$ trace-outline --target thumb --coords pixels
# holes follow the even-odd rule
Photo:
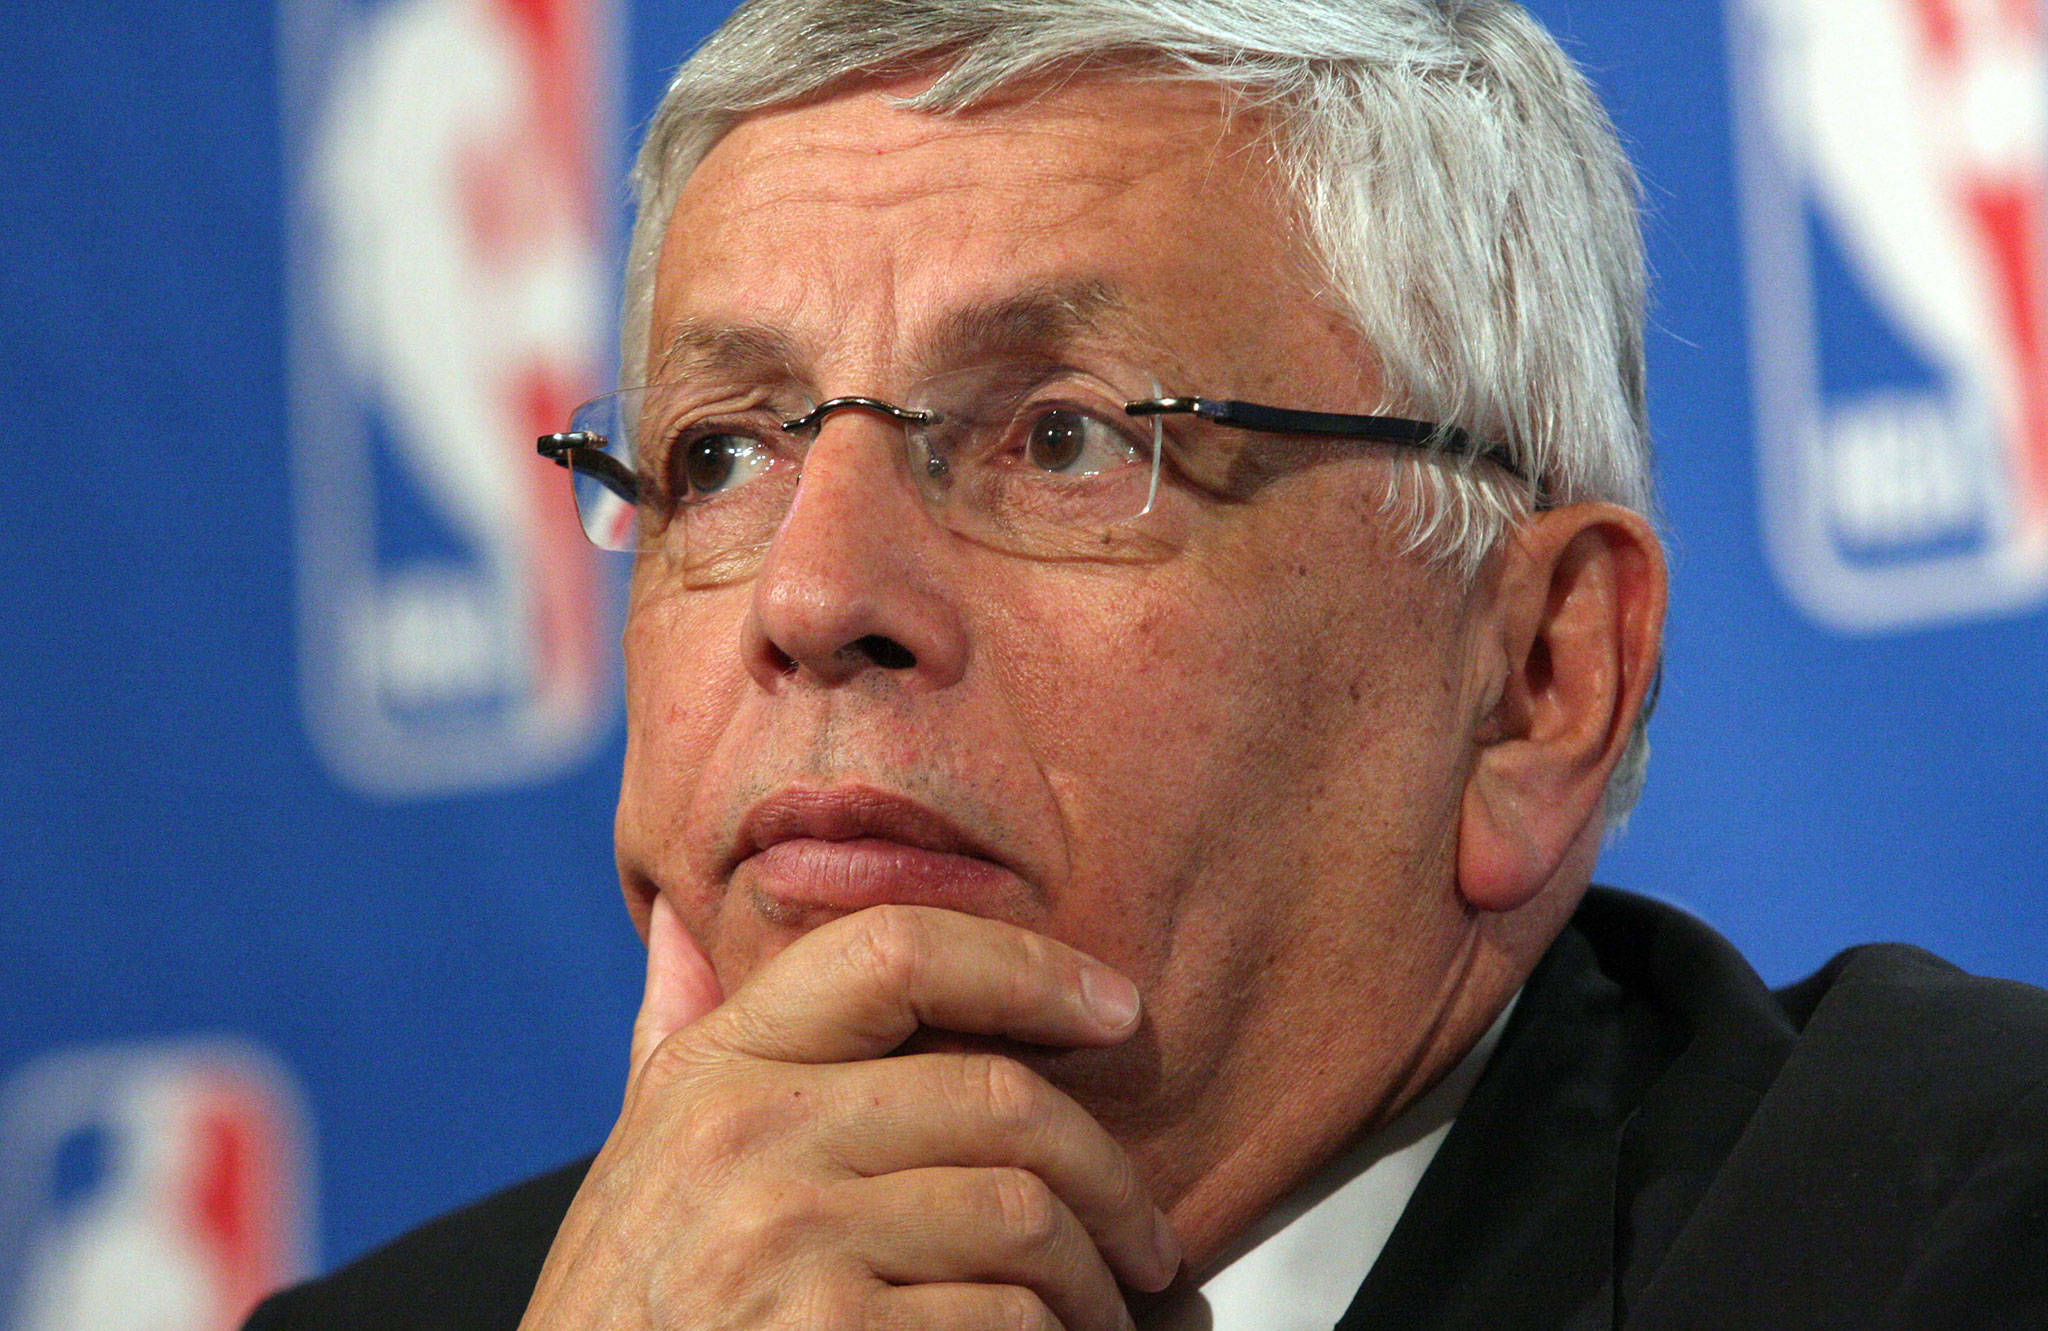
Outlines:
[[[643,1000],[633,1027],[630,1073],[636,1079],[656,1048],[674,1032],[688,1026],[718,1005],[723,999],[722,987],[708,958],[684,926],[666,897],[657,894],[651,906],[648,936],[648,960]]]

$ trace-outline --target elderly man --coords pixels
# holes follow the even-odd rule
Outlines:
[[[1526,15],[1504,0],[1047,0],[755,0],[680,71],[644,146],[626,322],[628,383],[542,446],[572,471],[592,538],[636,553],[626,640],[629,741],[616,833],[625,902],[650,951],[623,1112],[599,1156],[451,1217],[258,1315],[257,1326],[498,1327],[1280,1327],[1933,1325],[2003,1307],[2044,1227],[2044,1001],[1898,950],[1862,953],[1777,996],[1705,927],[1647,901],[1587,889],[1601,837],[1639,789],[1665,596],[1642,411],[1642,270],[1631,173],[1586,83]]]

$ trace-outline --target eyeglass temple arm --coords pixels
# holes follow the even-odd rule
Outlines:
[[[1488,460],[1524,482],[1528,476],[1499,446],[1479,442],[1461,428],[1396,417],[1313,412],[1267,406],[1243,401],[1184,397],[1170,397],[1126,403],[1125,411],[1133,415],[1192,414],[1221,425],[1266,433],[1335,436],[1429,448]]]
[[[537,441],[537,452],[562,467],[589,476],[599,482],[625,503],[637,504],[638,480],[634,473],[614,458],[601,451],[606,441],[603,436],[586,432],[572,432],[540,436]]]

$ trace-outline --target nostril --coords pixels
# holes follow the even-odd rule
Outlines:
[[[866,635],[852,643],[849,649],[864,656],[874,664],[884,669],[897,670],[910,669],[918,663],[914,653],[893,639],[882,635]]]

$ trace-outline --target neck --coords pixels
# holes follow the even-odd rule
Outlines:
[[[1352,1143],[1387,1126],[1465,1057],[1511,999],[1529,969],[1488,946],[1488,931],[1471,921],[1436,994],[1410,1014],[1350,1011],[1341,1022],[1321,1023],[1327,1034],[1320,1040],[1287,1039],[1282,1057],[1268,1044],[1260,1065],[1219,1080],[1235,1088],[1194,1128],[1140,1144],[1132,1149],[1169,1216],[1186,1256],[1177,1288],[1198,1284],[1242,1246],[1242,1241],[1275,1206]]]

